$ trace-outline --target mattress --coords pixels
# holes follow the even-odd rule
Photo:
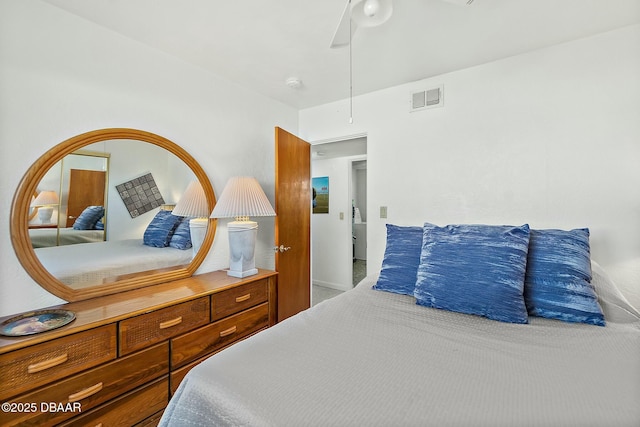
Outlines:
[[[29,229],[29,234],[33,247],[37,248],[84,243],[99,242],[104,241],[104,230],[77,230],[70,227],[69,228],[51,229]],[[58,235],[58,229],[60,234]]]
[[[190,263],[193,254],[192,250],[182,250],[171,247],[158,248],[144,245],[141,239],[127,239],[120,240],[33,249],[42,264],[57,279],[73,288],[79,288],[99,284],[117,276],[149,270],[169,267]]]
[[[191,425],[298,426],[578,426],[640,426],[640,314],[629,305],[606,277],[594,269],[594,280],[607,321],[604,327],[531,317],[528,324],[513,324],[416,305],[413,297],[371,290],[376,277],[368,277],[354,289],[321,303],[215,355],[193,368],[184,379],[163,415],[161,426]]]

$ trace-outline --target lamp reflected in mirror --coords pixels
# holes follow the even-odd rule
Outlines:
[[[172,210],[173,215],[185,217],[185,221],[188,217],[188,228],[194,256],[199,251],[205,236],[208,224],[209,207],[207,201],[202,185],[197,181],[192,181],[188,186],[178,202]]]
[[[57,207],[59,204],[59,199],[58,195],[55,191],[49,190],[44,190],[46,191],[41,191],[31,204],[31,207],[38,207],[38,217],[42,225],[43,224],[51,224],[54,207]]]

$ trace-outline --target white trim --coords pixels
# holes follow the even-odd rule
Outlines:
[[[322,281],[313,281],[313,285],[315,285],[333,289],[342,291],[346,291],[352,289],[352,286],[347,288],[346,288],[339,284],[335,283],[328,282]]]
[[[328,143],[337,142],[341,142],[355,139],[366,138],[368,137],[368,135],[365,131],[364,133],[361,133],[344,136],[331,138],[320,140],[309,142],[312,145],[318,145]]]

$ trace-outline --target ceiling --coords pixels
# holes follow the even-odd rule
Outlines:
[[[331,40],[348,0],[42,0],[48,3],[133,39],[208,70],[220,77],[299,109],[315,106],[349,97],[349,48],[330,49]],[[358,29],[352,43],[353,73],[353,94],[357,95],[457,70],[633,24],[640,23],[640,0],[475,0],[468,6],[464,1],[448,0],[395,0],[392,18],[380,27]],[[284,84],[290,76],[302,80],[301,88],[293,89]]]

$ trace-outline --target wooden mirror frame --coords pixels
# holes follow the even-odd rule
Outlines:
[[[11,240],[17,257],[29,275],[46,290],[67,301],[78,301],[189,277],[196,271],[206,256],[212,244],[216,229],[216,219],[210,219],[202,246],[187,267],[168,268],[138,275],[132,274],[123,279],[104,284],[74,290],[49,273],[40,262],[32,246],[28,229],[30,203],[39,183],[50,168],[67,155],[86,146],[102,141],[118,139],[135,140],[149,143],[165,149],[181,159],[193,172],[202,185],[211,211],[215,205],[215,195],[211,184],[203,169],[193,157],[178,145],[163,137],[152,133],[135,129],[121,128],[109,128],[89,132],[70,138],[55,146],[35,161],[20,181],[12,202],[10,225]]]

